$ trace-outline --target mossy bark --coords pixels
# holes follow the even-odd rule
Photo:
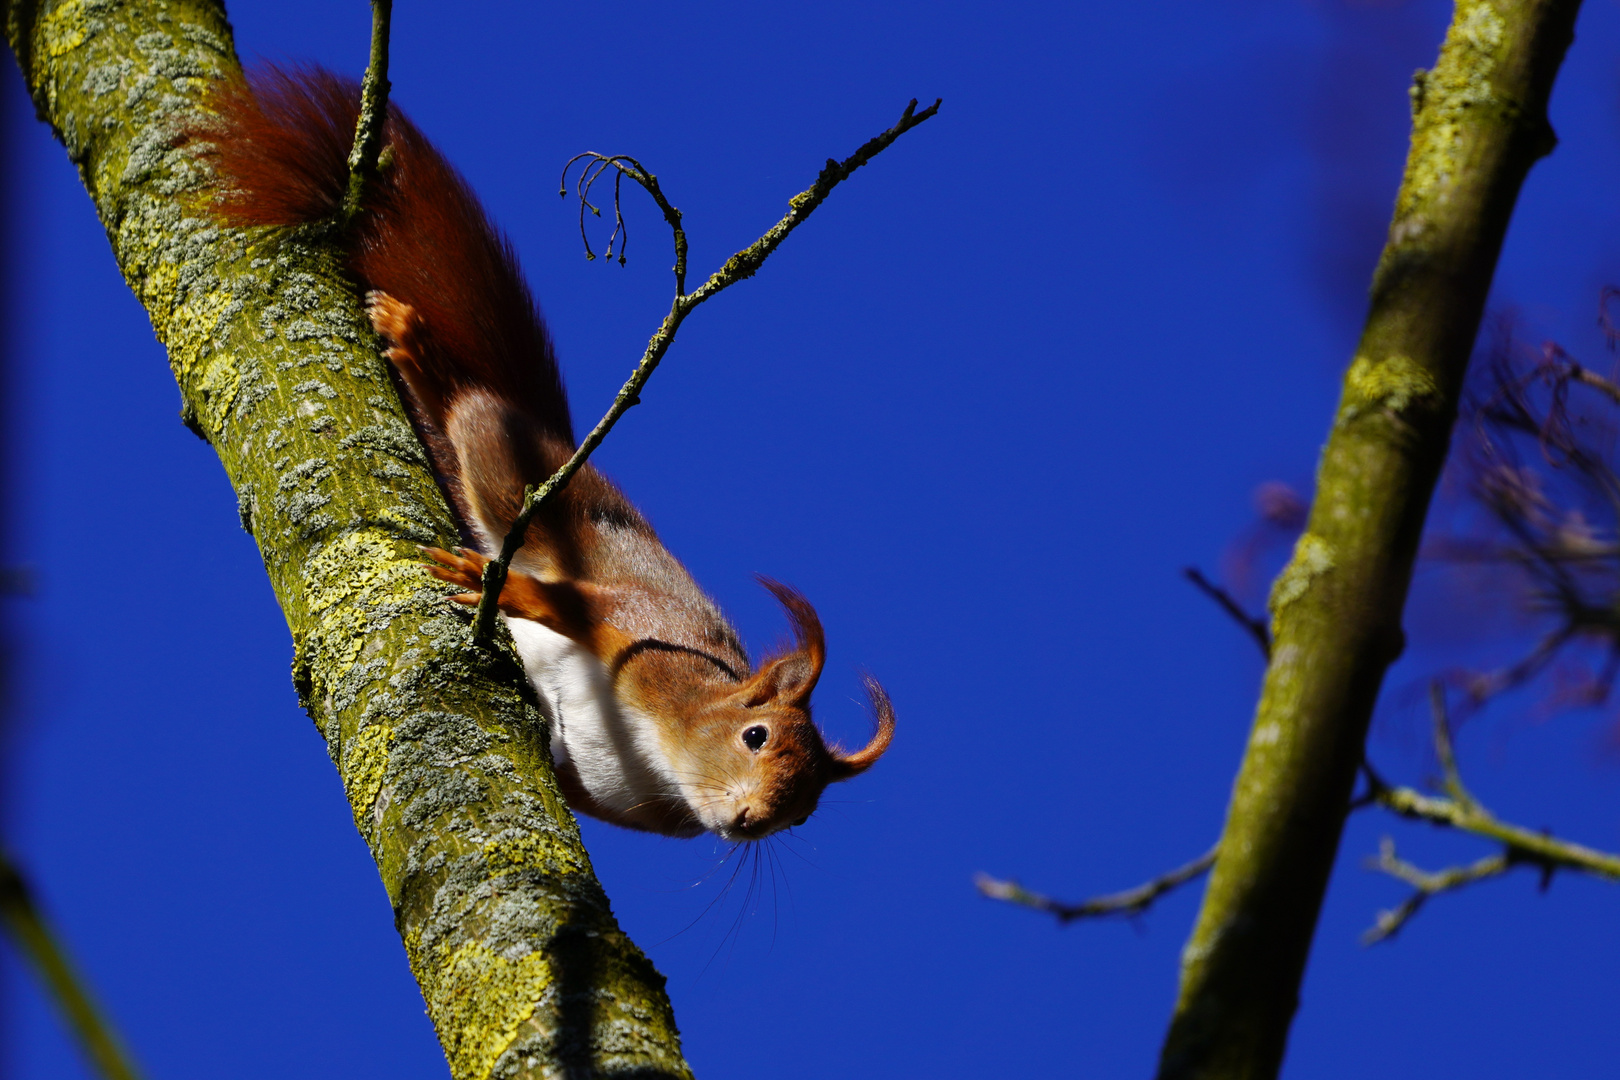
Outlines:
[[[215,447],[237,492],[243,523],[255,537],[293,636],[295,683],[342,776],[356,823],[375,857],[411,962],[454,1076],[689,1077],[661,976],[619,929],[551,775],[543,724],[508,646],[495,652],[470,646],[466,617],[423,572],[420,546],[454,543],[456,531],[335,252],[317,236],[267,236],[220,230],[201,211],[206,170],[176,139],[211,83],[239,71],[224,9],[206,0],[11,0],[6,29],[38,109],[79,168],[126,280],[147,310],[182,391],[185,422]]]
[[[1546,114],[1548,96],[1572,35],[1578,0],[1460,0],[1434,69],[1413,82],[1413,140],[1387,243],[1373,281],[1370,310],[1323,456],[1307,529],[1271,595],[1273,652],[1203,906],[1184,955],[1180,994],[1161,1059],[1160,1080],[1260,1080],[1278,1073],[1322,899],[1334,861],[1372,710],[1386,669],[1402,649],[1401,613],[1427,508],[1447,450],[1461,386],[1510,214],[1527,171],[1555,142]]]

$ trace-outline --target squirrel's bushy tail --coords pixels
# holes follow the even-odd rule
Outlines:
[[[349,268],[363,290],[382,292],[415,310],[422,338],[421,378],[410,381],[417,407],[430,418],[443,417],[457,398],[480,389],[523,410],[543,433],[573,447],[572,424],[550,339],[508,240],[494,227],[467,183],[403,113],[390,105],[380,174],[367,187],[361,212],[344,236]],[[217,92],[210,103],[216,118],[192,137],[209,142],[218,184],[213,214],[226,225],[286,227],[336,221],[348,183],[348,159],[359,111],[360,84],[323,69],[266,67]]]

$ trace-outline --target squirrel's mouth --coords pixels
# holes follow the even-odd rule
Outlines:
[[[777,830],[770,818],[746,801],[740,800],[727,810],[720,813],[721,820],[711,827],[713,832],[730,842],[750,842],[760,840]]]

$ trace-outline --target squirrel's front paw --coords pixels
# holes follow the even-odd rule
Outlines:
[[[454,601],[469,605],[477,604],[481,596],[483,567],[489,560],[481,554],[457,548],[454,552],[436,548],[424,548],[424,554],[435,561],[427,566],[429,573],[438,578],[471,591],[451,596]]]

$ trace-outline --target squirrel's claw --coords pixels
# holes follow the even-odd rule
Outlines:
[[[425,566],[429,573],[440,579],[473,591],[452,598],[464,603],[477,603],[481,592],[483,567],[489,560],[481,554],[460,549],[452,552],[437,548],[423,548],[424,554],[433,561]],[[465,598],[470,595],[471,601]]]

